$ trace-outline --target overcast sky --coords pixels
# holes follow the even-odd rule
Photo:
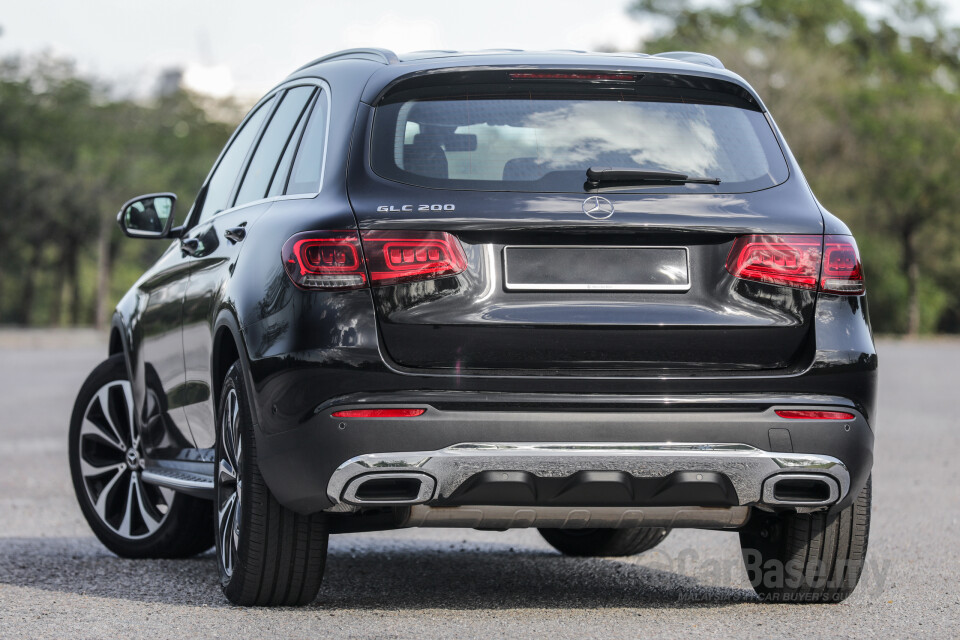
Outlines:
[[[570,48],[591,50],[605,45],[631,50],[651,28],[626,15],[627,0],[354,0],[14,0],[0,0],[0,54],[50,52],[77,60],[81,70],[113,82],[121,92],[142,94],[151,91],[161,70],[171,66],[185,69],[187,86],[216,95],[234,94],[249,99],[258,97],[301,64],[330,52],[350,47],[379,46],[401,52],[425,49],[477,49],[502,47],[528,49]],[[950,0],[950,17],[960,22],[960,0]]]
[[[603,45],[634,48],[646,30],[626,15],[627,0],[391,0],[276,0],[264,1],[142,0],[0,0],[0,55],[48,50],[77,60],[81,69],[112,81],[129,91],[148,91],[159,70],[175,65],[187,69],[187,83],[215,94],[233,93],[257,97],[305,62],[330,52],[350,47],[379,46],[400,52],[424,49],[472,49],[506,47],[528,49],[574,48],[591,50]]]

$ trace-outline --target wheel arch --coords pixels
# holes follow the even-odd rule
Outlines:
[[[249,360],[239,323],[233,313],[227,309],[223,309],[219,313],[214,324],[214,336],[210,367],[214,408],[214,412],[218,411],[224,378],[227,372],[234,362],[239,361],[247,391],[248,398],[254,398],[249,371]],[[260,425],[259,410],[255,402],[251,402],[251,413],[256,425]]]

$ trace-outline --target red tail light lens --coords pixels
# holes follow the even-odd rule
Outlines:
[[[296,285],[304,289],[319,290],[341,290],[363,288],[367,282],[360,242],[356,232],[346,230],[326,232],[309,232],[298,234],[287,240],[282,250],[282,259],[287,274]]]
[[[460,273],[466,269],[466,257],[458,240],[447,232],[395,231],[364,231],[361,235],[372,285],[379,286],[429,279]]]
[[[836,411],[808,410],[775,410],[775,412],[780,418],[795,419],[808,419],[831,420],[852,420],[856,417],[851,413]]]
[[[423,408],[404,409],[406,408],[392,408],[390,409],[369,409],[347,410],[339,411],[332,413],[332,417],[345,418],[388,418],[411,417],[421,416],[427,410]]]
[[[728,255],[726,265],[728,272],[738,278],[804,289],[818,289],[826,293],[857,295],[865,291],[861,264],[857,248],[852,237],[828,235],[823,237],[812,235],[750,235],[737,238]]]
[[[738,236],[728,255],[726,266],[728,272],[738,278],[805,289],[816,289],[819,276],[822,238],[814,235],[773,236],[768,235]]]
[[[831,293],[844,294],[862,294],[865,289],[861,263],[857,247],[853,238],[848,236],[833,236],[829,235],[824,238],[823,264],[820,287],[822,291]]]

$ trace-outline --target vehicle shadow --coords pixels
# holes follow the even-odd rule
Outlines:
[[[332,542],[322,589],[312,608],[321,610],[484,609],[524,608],[565,609],[625,607],[632,608],[672,608],[715,607],[758,600],[751,590],[705,585],[690,577],[616,559],[582,559],[565,557],[551,551],[509,544],[455,545],[435,540],[405,540],[399,545],[366,540],[359,543]],[[228,607],[217,584],[217,571],[212,551],[186,560],[127,560],[116,557],[91,537],[79,538],[0,538],[0,585],[22,587],[141,602],[197,606]]]

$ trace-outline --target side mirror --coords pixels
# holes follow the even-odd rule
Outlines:
[[[164,238],[169,236],[174,219],[173,213],[177,197],[172,193],[158,193],[140,196],[130,200],[123,205],[118,215],[117,222],[127,236],[137,238]]]

